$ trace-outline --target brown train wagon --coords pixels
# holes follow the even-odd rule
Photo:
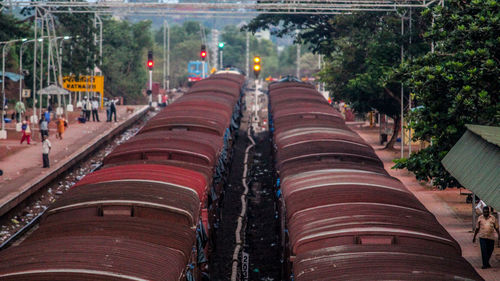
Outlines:
[[[295,128],[299,126],[305,127],[323,124],[322,126],[328,126],[336,128],[338,127],[342,127],[346,128],[345,121],[341,114],[335,111],[330,107],[320,106],[322,107],[311,106],[313,107],[293,108],[282,110],[275,110],[272,117],[275,130],[285,130],[289,128]]]
[[[270,93],[271,91],[283,88],[287,88],[296,87],[306,88],[315,89],[315,86],[311,84],[307,83],[299,82],[277,82],[269,84],[269,89]]]
[[[160,160],[144,159],[139,160],[127,160],[107,163],[103,165],[103,168],[110,168],[122,166],[135,165],[161,165],[177,167],[197,172],[201,174],[204,178],[208,186],[210,186],[212,182],[213,168],[208,166],[176,160],[168,159],[170,160]]]
[[[202,165],[209,167],[214,167],[218,158],[218,152],[214,150],[213,146],[199,141],[195,139],[170,139],[167,141],[163,141],[160,139],[152,139],[147,142],[127,142],[119,146],[103,160],[104,165],[121,162],[121,161],[142,160],[174,160],[192,163]]]
[[[216,95],[220,93],[215,93],[213,96],[209,91],[208,93],[204,92],[199,92],[191,94],[182,96],[176,100],[174,104],[180,103],[186,105],[203,104],[208,107],[207,101],[216,105],[219,104],[218,106],[224,106],[224,108],[229,107],[229,111],[233,111],[234,107],[236,104],[236,100],[228,96],[220,95]]]
[[[245,76],[240,74],[225,73],[221,73],[217,74],[217,73],[208,77],[207,79],[211,80],[212,79],[219,79],[230,80],[238,83],[242,86],[245,82],[246,78]]]
[[[193,92],[189,92],[185,93],[182,97],[186,97],[195,96],[199,97],[202,96],[216,96],[221,98],[230,100],[235,104],[239,102],[240,100],[240,96],[236,96],[232,94],[227,92],[214,89],[209,89],[211,90],[202,90]]]
[[[223,103],[221,101],[217,101],[208,97],[203,97],[203,99],[191,100],[181,99],[175,100],[177,101],[170,105],[168,109],[162,112],[162,115],[168,115],[169,111],[175,111],[177,108],[182,109],[186,108],[201,109],[211,108],[214,111],[220,112],[220,114],[232,115],[233,110],[233,106],[229,100]]]
[[[24,243],[16,247],[11,247],[2,252],[0,259],[0,279],[12,281],[16,280],[29,281],[59,280],[86,281],[90,280],[109,281],[142,280],[183,280],[186,267],[186,261],[182,252],[165,246],[124,237],[88,236],[70,236],[68,237],[57,237],[34,241],[30,243]]]
[[[281,164],[278,172],[281,178],[285,179],[285,178],[299,174],[306,173],[315,173],[334,172],[338,170],[357,170],[387,175],[387,171],[377,163],[369,163],[365,162],[361,159],[348,159],[344,157],[343,159],[335,158],[311,159],[307,161],[300,161]]]
[[[314,135],[319,134],[324,135],[330,138],[349,139],[353,139],[357,142],[364,142],[364,140],[356,133],[351,130],[344,127],[339,128],[329,127],[300,127],[295,129],[291,129],[286,131],[281,131],[273,135],[274,143],[285,143],[299,137],[306,137],[310,135]]]
[[[333,182],[311,187],[307,186],[294,188],[294,190],[283,187],[283,193],[286,204],[286,210],[288,218],[292,217],[295,213],[302,210],[319,206],[344,202],[367,202],[385,204],[391,204],[411,208],[425,210],[423,206],[412,194],[405,190],[380,184],[368,184],[361,182],[357,182],[354,180],[350,182]]]
[[[346,246],[326,248],[302,253],[295,258],[293,271],[295,280],[299,281],[356,280],[419,280],[423,281],[452,280],[475,281],[483,280],[466,260],[459,256],[440,253],[424,247],[411,247],[400,245],[394,245],[390,247],[383,245],[366,245],[358,244]]]
[[[276,90],[269,91],[269,98],[272,104],[275,101],[273,100],[283,98],[292,95],[301,95],[304,97],[309,97],[311,98],[316,97],[320,97],[324,99],[326,101],[322,94],[315,89],[312,89],[300,87],[289,87],[285,88],[281,88]]]
[[[224,136],[225,130],[229,127],[230,119],[224,116],[219,115],[207,110],[203,111],[199,110],[195,111],[190,110],[186,110],[181,112],[176,112],[167,116],[162,116],[158,118],[151,119],[139,132],[139,134],[151,131],[167,130],[176,131],[191,131],[202,132],[219,136]]]
[[[61,221],[74,216],[86,216],[93,217],[117,214],[125,216],[153,219],[166,224],[183,224],[195,228],[198,221],[201,207],[199,197],[195,190],[184,186],[179,186],[165,182],[146,180],[122,180],[84,185],[72,188],[69,195],[58,200],[47,212],[44,221]]]
[[[228,108],[214,102],[207,100],[205,104],[199,103],[195,105],[186,105],[174,103],[164,110],[163,110],[150,120],[152,121],[157,119],[161,119],[166,117],[186,114],[188,112],[198,112],[209,115],[215,115],[222,116],[229,120],[232,115],[232,108]]]
[[[286,145],[287,146],[278,144],[277,148],[276,157],[278,171],[282,169],[284,164],[295,162],[300,163],[305,163],[313,161],[321,161],[328,158],[337,159],[342,162],[344,158],[353,161],[357,160],[360,162],[368,163],[372,165],[379,165],[383,167],[383,164],[370,147],[363,144],[344,140],[326,139],[321,139],[313,139],[300,141]]]
[[[445,253],[449,255],[461,255],[461,248],[456,242],[437,221],[433,215],[427,211],[397,205],[359,202],[355,203],[345,202],[315,207],[296,212],[288,221],[290,237],[290,246],[294,255],[309,251],[328,247],[347,245],[377,243],[387,245],[421,246],[431,249],[437,253]]]
[[[241,87],[233,82],[225,80],[219,80],[213,79],[211,80],[202,80],[196,83],[189,89],[188,93],[205,92],[213,91],[226,93],[236,98],[240,98],[241,94]]]
[[[119,166],[101,169],[86,176],[77,183],[73,188],[83,185],[110,182],[116,181],[133,180],[138,181],[145,180],[162,182],[191,189],[197,193],[200,201],[203,201],[204,195],[207,191],[208,187],[205,177],[201,174],[182,168],[170,166],[145,164],[141,165],[135,164],[137,165],[129,165]]]
[[[317,96],[309,95],[305,96],[300,93],[296,93],[298,94],[289,94],[274,98],[270,101],[270,106],[272,111],[276,108],[282,108],[282,106],[285,106],[289,104],[299,104],[303,103],[322,104],[328,105],[328,101],[322,96]]]
[[[90,237],[94,236],[124,238],[156,244],[162,247],[167,247],[182,253],[186,263],[192,257],[193,253],[192,247],[196,242],[196,234],[189,226],[174,224],[167,225],[151,219],[123,216],[119,214],[94,217],[70,217],[63,221],[53,221],[42,225],[30,236],[26,239],[26,243],[30,243],[41,240],[48,240],[57,238],[85,236]]]

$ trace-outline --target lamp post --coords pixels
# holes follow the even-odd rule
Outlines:
[[[163,88],[168,90],[169,92],[170,86],[170,28],[168,23],[167,20],[164,20],[163,39]],[[166,53],[165,51],[165,46],[167,49]],[[165,57],[166,54],[166,59]],[[166,67],[166,72],[165,70]]]
[[[30,39],[32,40],[27,40],[21,43],[20,52],[19,69],[19,73],[22,77],[22,72],[23,54],[23,50],[24,44],[32,42],[36,41],[34,40],[36,39]],[[22,84],[20,81],[19,86],[19,99],[21,102],[22,98],[21,96],[22,94]],[[44,38],[40,38],[36,40],[39,41],[37,42],[42,42]]]
[[[14,40],[0,42],[0,44],[4,44],[3,48],[2,49],[2,97],[2,117],[1,115],[2,123],[2,127],[0,135],[0,139],[3,138],[7,139],[7,133],[5,129],[5,121],[4,117],[5,113],[5,58],[6,54],[5,53],[5,49],[9,44],[22,41],[23,42],[27,40],[28,39],[16,39]]]

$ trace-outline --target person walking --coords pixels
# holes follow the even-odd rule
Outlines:
[[[486,269],[491,267],[489,261],[493,252],[494,248],[494,243],[495,239],[494,230],[500,238],[499,228],[498,223],[493,215],[490,215],[490,211],[488,206],[483,207],[483,214],[478,218],[473,238],[473,244],[476,240],[476,237],[479,232],[479,238],[482,260],[482,269]]]
[[[20,142],[21,144],[25,141],[23,140],[27,140],[27,144],[30,145],[31,137],[31,132],[30,125],[28,119],[27,115],[22,123],[21,130],[22,128],[22,134],[23,134]]]
[[[96,122],[94,121],[100,122],[98,114],[99,103],[97,99],[95,97],[92,101],[91,105],[92,107],[92,118],[94,122]]]
[[[42,140],[44,136],[48,137],[49,136],[48,123],[44,115],[42,115],[39,123],[41,135]]]
[[[67,128],[68,126],[66,121],[61,115],[57,121],[57,133],[56,138],[59,138],[61,141],[63,138],[63,134],[65,130],[66,126]]]
[[[49,153],[51,149],[51,144],[47,137],[43,135],[42,136],[42,154],[43,164],[43,168],[48,168],[50,167],[49,160]]]
[[[113,115],[114,117],[114,122],[117,122],[116,115],[116,104],[115,106],[116,100],[111,100],[110,103],[110,117],[109,119],[111,123],[112,120]]]

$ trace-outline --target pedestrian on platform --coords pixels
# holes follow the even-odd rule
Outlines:
[[[16,118],[16,122],[20,122],[23,114],[24,114],[26,110],[25,111],[25,106],[23,102],[22,101],[18,101],[15,106]]]
[[[92,118],[94,122],[96,122],[94,121],[100,122],[98,114],[99,103],[97,99],[95,97],[92,101],[91,105],[92,107]]]
[[[51,117],[51,115],[49,111],[47,109],[44,114],[45,120],[49,123],[50,123]]]
[[[66,127],[68,127],[68,125],[65,119],[61,116],[60,116],[57,121],[57,133],[56,138],[59,138],[61,141],[63,138],[63,134],[65,130]]]
[[[476,226],[473,239],[473,243],[475,242],[477,234],[479,233],[479,239],[482,258],[482,269],[490,268],[491,266],[489,263],[489,261],[494,249],[494,244],[495,238],[494,231],[500,236],[498,223],[493,215],[490,215],[490,211],[488,206],[483,207],[483,215],[479,216]]]
[[[106,114],[107,118],[106,122],[110,122],[111,120],[111,111],[110,107],[111,105],[111,101],[106,98],[105,99],[105,105],[104,103],[106,110]]]
[[[110,106],[110,117],[109,119],[111,123],[112,120],[113,115],[114,117],[114,122],[117,122],[116,115],[116,104],[115,106],[116,100],[111,100],[110,103],[111,103]]]
[[[48,127],[48,123],[44,115],[42,115],[39,123],[41,135],[42,140],[44,136],[48,137],[49,135]]]
[[[90,100],[86,98],[85,99],[83,103],[83,106],[85,114],[86,121],[90,121],[90,118],[92,106]]]
[[[43,164],[43,168],[48,168],[50,167],[49,160],[49,153],[51,149],[51,144],[47,137],[46,136],[42,136],[42,154]]]
[[[31,131],[29,122],[27,116],[25,116],[25,120],[22,123],[21,130],[22,128],[22,137],[20,142],[21,144],[25,141],[23,140],[27,140],[27,144],[30,145],[31,137]]]

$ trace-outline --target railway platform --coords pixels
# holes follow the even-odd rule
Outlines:
[[[0,140],[0,169],[4,171],[0,179],[0,216],[5,214],[23,200],[51,181],[91,153],[98,147],[132,124],[148,111],[148,106],[117,106],[117,122],[106,122],[106,112],[102,110],[99,114],[100,122],[87,122],[82,124],[71,120],[63,135],[63,140],[56,139],[56,131],[51,129],[49,133],[49,137],[52,147],[49,157],[50,161],[50,168],[42,168],[42,146],[40,140],[40,134],[38,130],[33,130],[34,139],[30,145],[20,143],[19,139]],[[133,112],[129,112],[131,107],[135,108]]]
[[[400,170],[390,169],[395,164],[391,161],[400,157],[400,146],[396,144],[395,149],[391,150],[383,149],[379,142],[379,129],[375,127],[371,128],[364,126],[357,128],[352,127],[365,141],[373,147],[377,155],[384,163],[385,169],[389,172],[391,176],[398,178],[424,205],[429,211],[433,213],[439,222],[461,246],[463,256],[476,270],[486,281],[500,281],[500,249],[496,243],[494,252],[490,260],[492,268],[486,269],[481,269],[482,263],[479,242],[472,243],[473,234],[472,225],[471,204],[465,203],[465,195],[455,188],[443,190],[436,190],[426,183],[420,182],[416,179],[414,175],[406,170]],[[405,155],[409,154],[405,149]]]

